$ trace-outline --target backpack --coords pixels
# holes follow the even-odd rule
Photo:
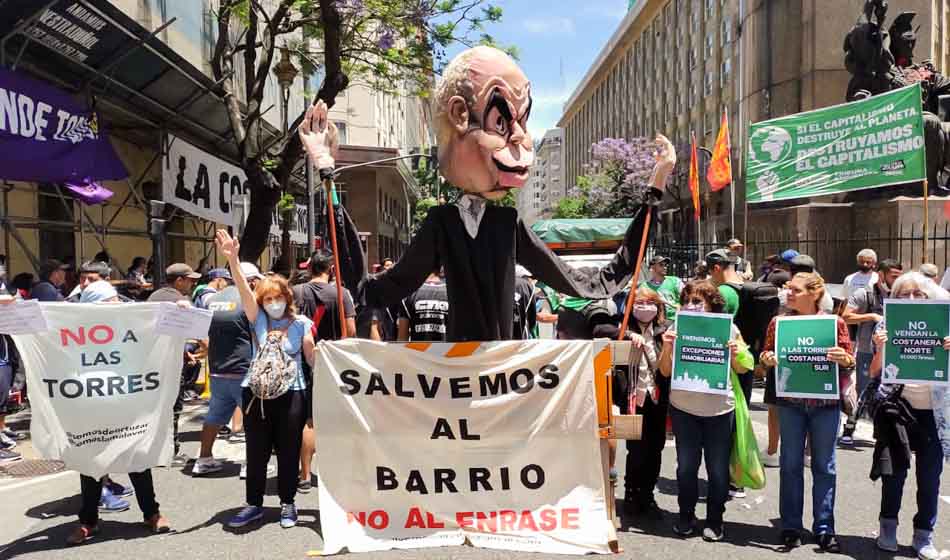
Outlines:
[[[735,290],[739,297],[739,309],[734,320],[737,327],[740,331],[743,339],[748,345],[754,356],[758,356],[764,343],[765,334],[771,319],[777,315],[780,308],[780,304],[777,287],[770,283],[764,282],[745,282],[740,286],[726,285]]]
[[[258,351],[250,365],[248,387],[252,393],[253,397],[247,407],[248,411],[254,399],[261,399],[261,411],[263,417],[263,401],[278,398],[287,392],[298,376],[298,370],[296,360],[283,349],[283,342],[287,333],[287,329],[280,331],[269,331],[264,341],[258,341]],[[257,340],[256,331],[253,337]],[[268,317],[268,329],[270,323]]]

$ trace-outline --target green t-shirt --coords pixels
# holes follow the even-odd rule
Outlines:
[[[726,284],[724,284],[717,287],[725,301],[724,312],[729,314],[735,317],[739,310],[740,302],[738,293],[736,288]]]
[[[672,276],[666,276],[662,282],[658,284],[650,280],[641,283],[639,287],[645,287],[659,294],[665,303],[666,313],[666,318],[670,321],[674,321],[679,307],[680,297],[683,287],[683,283],[678,277]]]

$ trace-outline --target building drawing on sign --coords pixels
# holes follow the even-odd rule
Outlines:
[[[712,388],[708,379],[699,376],[691,377],[689,371],[683,371],[682,375],[678,375],[674,378],[673,387],[679,390],[699,392],[703,392],[707,393],[714,389],[721,390],[725,388],[720,386],[721,387]]]
[[[782,367],[780,373],[776,379],[776,387],[778,392],[788,392],[787,386],[790,378],[792,374],[792,370],[787,367]]]

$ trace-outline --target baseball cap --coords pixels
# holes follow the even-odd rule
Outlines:
[[[740,239],[736,238],[731,238],[733,239],[728,240],[725,245],[728,247],[733,245],[744,246]]]
[[[792,260],[800,254],[799,252],[793,249],[787,249],[781,253],[780,258],[781,261],[790,264]]]
[[[201,274],[194,271],[189,265],[182,263],[174,263],[166,268],[166,277],[173,278],[184,277],[196,280],[201,278]]]
[[[726,264],[735,264],[737,261],[736,255],[727,249],[717,249],[710,252],[706,255],[704,260],[708,266],[719,264],[719,265]]]
[[[816,268],[816,264],[813,258],[805,254],[799,254],[790,260],[790,265],[793,272],[814,272]]]
[[[60,270],[68,270],[69,266],[56,259],[49,259],[45,262],[44,262],[40,270],[40,278],[43,279],[47,278],[51,273]]]
[[[652,258],[649,262],[650,266],[661,263],[668,263],[670,262],[670,258],[663,256],[657,255]]]
[[[257,266],[251,263],[247,262],[243,262],[239,265],[241,266],[241,270],[246,278],[249,280],[254,279],[263,279],[264,277],[260,272]]]
[[[80,303],[95,303],[109,300],[118,296],[116,289],[108,282],[102,280],[90,283],[81,293],[80,298]]]
[[[216,268],[208,271],[207,276],[208,281],[223,278],[228,280],[232,280],[231,272],[226,269],[222,268]]]

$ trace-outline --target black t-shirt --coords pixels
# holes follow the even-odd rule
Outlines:
[[[449,306],[446,284],[442,282],[426,282],[415,292],[403,300],[399,310],[399,318],[404,318],[408,320],[410,325],[410,341],[421,341],[438,342],[446,340],[446,329]]]
[[[236,287],[231,286],[208,298],[208,307],[213,313],[209,334],[209,369],[212,374],[237,374],[244,375],[248,370],[252,357],[252,337],[249,322],[244,312],[239,291]]]
[[[308,282],[293,287],[294,299],[300,314],[312,319],[316,330],[315,340],[337,340],[341,338],[343,330],[339,324],[339,313],[337,305],[337,286],[326,283]],[[348,291],[344,291],[343,297],[344,309],[344,314],[347,319],[356,317],[352,299]]]
[[[529,339],[536,323],[536,309],[534,295],[534,289],[531,283],[527,278],[521,277],[515,279],[514,292],[513,326],[512,335],[512,339]]]

